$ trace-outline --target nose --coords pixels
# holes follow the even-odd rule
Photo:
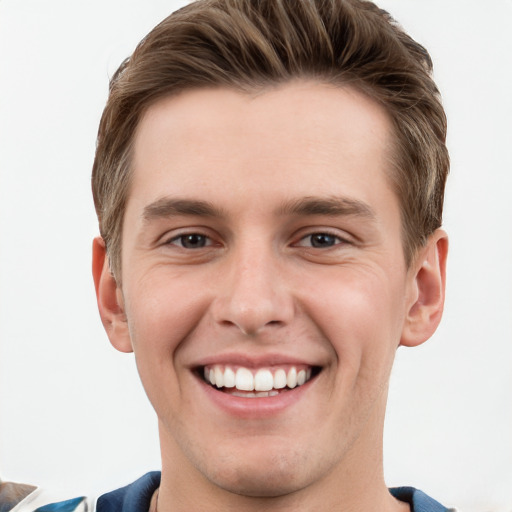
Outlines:
[[[292,294],[288,288],[278,256],[271,248],[263,249],[252,245],[235,250],[226,261],[223,274],[218,276],[221,283],[213,306],[215,321],[221,325],[236,328],[247,336],[256,336],[266,329],[285,326],[290,322],[294,314],[294,304]]]

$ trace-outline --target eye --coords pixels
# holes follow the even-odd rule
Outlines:
[[[337,236],[330,233],[324,232],[319,232],[310,234],[304,237],[299,241],[297,245],[302,247],[325,248],[329,248],[346,242],[345,240]]]
[[[179,246],[186,249],[198,249],[206,247],[212,245],[212,242],[210,238],[204,235],[196,233],[188,233],[176,237],[172,239],[167,243]]]

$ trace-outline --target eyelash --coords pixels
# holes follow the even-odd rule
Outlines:
[[[192,233],[183,233],[179,235],[174,237],[165,243],[168,245],[176,245],[184,249],[195,250],[204,248],[213,245],[212,239],[208,236],[201,233],[190,232]],[[202,239],[206,244],[199,247],[185,247],[184,240],[188,238],[189,240],[194,237]],[[180,244],[174,243],[178,241],[182,242]]]
[[[345,245],[350,243],[348,240],[338,235],[328,231],[316,231],[307,234],[301,237],[298,242],[294,244],[295,246],[312,248],[313,249],[329,249],[341,245]],[[315,246],[313,241],[313,237],[324,238],[322,239],[329,238],[333,243],[329,245],[323,246]],[[309,239],[310,243],[309,245],[303,245],[302,242]]]
[[[315,249],[328,249],[336,246],[350,243],[349,241],[339,236],[328,231],[320,231],[309,233],[301,237],[297,243],[293,244],[294,246],[303,247],[307,247]],[[190,232],[192,233],[184,233],[174,237],[165,243],[169,245],[176,245],[184,249],[193,250],[202,249],[213,245],[212,239],[207,235],[200,233]],[[317,242],[322,243],[321,240],[329,239],[332,243],[324,246],[318,245],[316,247],[312,237],[317,237]],[[186,247],[186,244],[189,242],[193,243],[196,242],[204,242],[197,247]],[[305,245],[301,242],[310,239],[310,245]],[[185,240],[190,239],[186,242]]]

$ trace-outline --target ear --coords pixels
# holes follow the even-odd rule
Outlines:
[[[448,249],[448,238],[444,230],[438,229],[430,236],[426,245],[419,251],[409,272],[411,291],[407,315],[402,333],[400,345],[412,347],[419,345],[429,339],[438,327],[443,313],[445,294],[446,272],[446,261]]]
[[[93,241],[93,255],[92,270],[94,281],[99,312],[104,327],[111,343],[116,349],[122,352],[133,352],[124,306],[122,291],[111,272],[104,240],[100,237],[96,237]]]

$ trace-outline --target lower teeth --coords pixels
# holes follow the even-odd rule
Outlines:
[[[248,398],[261,397],[271,397],[279,395],[280,392],[278,390],[274,390],[257,392],[249,392],[225,390],[225,392],[226,392],[233,396],[238,397]]]

